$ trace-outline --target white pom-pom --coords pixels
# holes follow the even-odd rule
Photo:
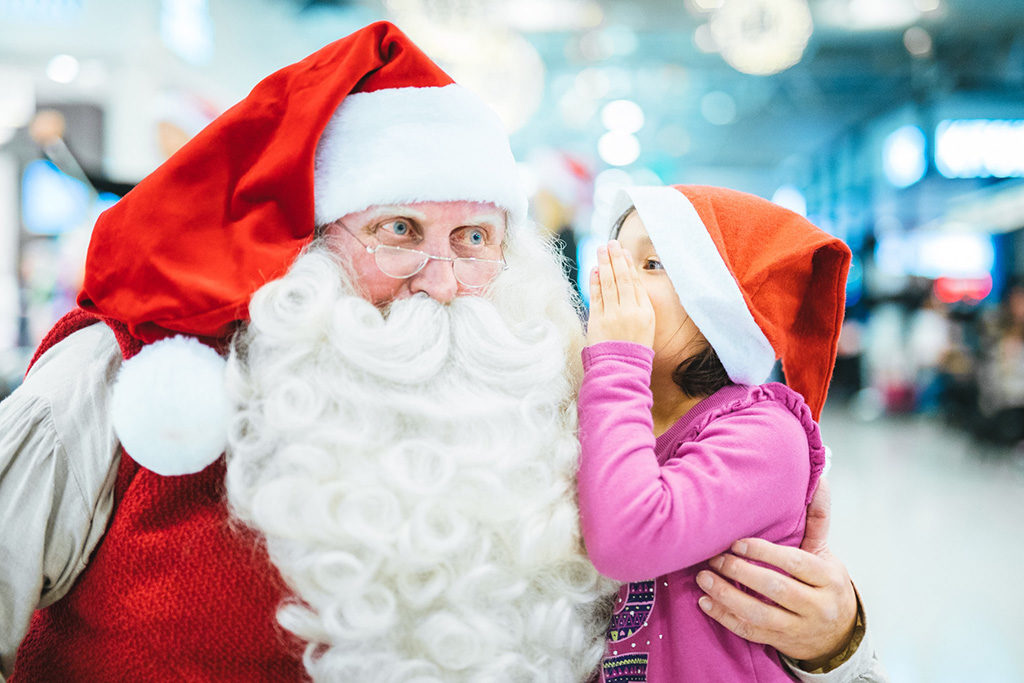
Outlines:
[[[226,361],[212,349],[192,338],[178,336],[150,344],[122,365],[112,394],[111,412],[114,429],[127,453],[142,466],[164,476],[189,474],[201,471],[216,460],[226,448],[229,413],[229,403],[225,388]]]

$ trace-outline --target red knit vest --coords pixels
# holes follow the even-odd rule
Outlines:
[[[224,458],[197,474],[167,478],[140,467],[122,451],[115,489],[115,508],[107,532],[68,595],[50,607],[37,611],[18,653],[11,682],[73,681],[289,681],[308,680],[301,663],[301,644],[278,628],[274,614],[286,591],[257,536],[230,526],[224,495]],[[77,309],[62,319],[41,344],[33,363],[45,350],[73,332],[101,319]],[[125,358],[133,356],[142,346],[117,321],[103,320],[114,330]]]

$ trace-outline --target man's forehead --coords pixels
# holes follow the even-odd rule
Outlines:
[[[463,201],[451,201],[449,202],[424,202],[404,204],[388,204],[372,206],[357,215],[363,220],[370,221],[388,217],[405,217],[424,222],[451,220],[463,223],[491,223],[497,225],[505,222],[506,211],[490,203]]]

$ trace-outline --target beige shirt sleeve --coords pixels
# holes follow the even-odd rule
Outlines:
[[[867,620],[858,594],[858,609],[857,622],[852,641],[845,651],[832,660],[829,665],[813,672],[808,672],[801,669],[798,662],[782,655],[782,660],[787,664],[790,671],[802,683],[888,683],[889,679],[873,646],[867,626]]]
[[[58,601],[70,589],[106,530],[113,506],[113,491],[120,451],[108,414],[109,393],[122,359],[115,337],[107,326],[97,323],[74,333],[47,351],[35,364],[22,385],[0,404],[0,610],[0,682],[12,672],[16,651],[27,630],[33,611]]]

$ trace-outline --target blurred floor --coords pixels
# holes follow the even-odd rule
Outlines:
[[[934,418],[904,417],[863,421],[843,409],[826,412],[822,419],[823,436],[835,455],[830,475],[833,491],[832,547],[847,565],[865,601],[877,647],[894,683],[1003,683],[1024,681],[1024,451],[983,445]]]

